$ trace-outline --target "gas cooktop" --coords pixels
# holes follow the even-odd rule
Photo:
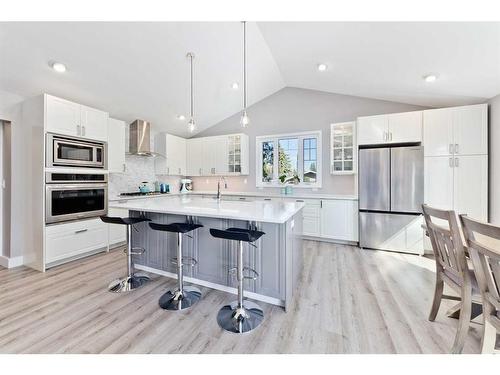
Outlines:
[[[120,193],[120,196],[147,196],[162,195],[167,194],[169,193],[151,192],[130,192],[126,193]]]

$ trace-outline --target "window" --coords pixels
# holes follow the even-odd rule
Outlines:
[[[285,184],[291,184],[298,187],[321,187],[321,169],[320,164],[321,146],[321,131],[313,132],[288,134],[268,136],[260,136],[256,138],[256,155],[257,161],[256,165],[260,166],[257,170],[256,183],[258,187],[276,187]]]

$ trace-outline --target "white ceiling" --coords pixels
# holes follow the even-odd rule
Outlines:
[[[200,131],[238,112],[242,107],[242,91],[231,89],[232,82],[242,83],[243,71],[242,26],[240,22],[224,23],[220,22],[173,23],[0,23],[0,88],[26,97],[46,92],[108,111],[111,116],[130,122],[137,118],[151,121],[155,128],[186,136],[187,121],[176,120],[176,114],[189,115],[189,64],[186,53],[191,51],[195,53],[195,117]],[[247,27],[248,77],[248,102],[253,103],[283,88],[284,83],[274,60],[255,23],[249,23]],[[69,69],[63,74],[56,73],[47,65],[50,60],[62,61]]]
[[[446,106],[481,102],[500,93],[500,23],[434,23],[422,22],[404,23],[374,22],[289,22],[259,23],[259,27],[279,67],[286,85],[291,86],[381,99],[426,106]],[[423,75],[435,73],[440,77],[434,84],[428,84],[422,80]],[[316,70],[317,63],[326,63],[330,68],[321,74]]]
[[[242,56],[241,23],[171,23],[0,23],[0,89],[27,97],[46,92],[109,111],[111,116],[130,122],[136,118],[150,120],[155,128],[186,136],[186,123],[176,119],[177,114],[187,115],[189,110],[189,64],[185,56],[188,51],[195,52],[195,111],[199,132],[241,110]],[[500,93],[500,23],[342,23],[261,22],[248,24],[248,92],[250,105],[287,86],[298,87],[395,101],[427,106],[444,106],[481,102]],[[67,64],[68,72],[57,74],[47,65],[51,59]],[[440,77],[433,85],[425,83],[421,76],[433,72]],[[315,67],[321,62],[328,64],[328,70],[320,74]],[[231,90],[232,82],[240,82],[240,90]]]

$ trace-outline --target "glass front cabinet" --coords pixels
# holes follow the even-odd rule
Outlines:
[[[342,123],[331,124],[330,141],[330,170],[331,174],[352,174],[356,173],[356,163],[355,122],[346,122]]]

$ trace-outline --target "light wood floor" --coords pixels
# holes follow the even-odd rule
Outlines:
[[[305,267],[295,306],[286,314],[281,308],[261,303],[266,315],[265,321],[257,330],[242,336],[223,332],[215,322],[218,307],[234,299],[234,295],[203,288],[204,298],[192,309],[182,313],[163,311],[157,306],[158,297],[175,284],[174,280],[156,276],[150,284],[129,294],[114,294],[106,290],[107,283],[125,271],[125,259],[121,251],[98,255],[57,267],[43,274],[23,267],[10,270],[0,269],[0,353],[7,353],[447,353],[451,347],[458,321],[446,317],[445,312],[453,304],[444,300],[435,323],[427,320],[434,284],[433,261],[422,257],[363,250],[353,247],[305,241]],[[482,326],[474,323],[465,347],[464,353],[478,353]]]

